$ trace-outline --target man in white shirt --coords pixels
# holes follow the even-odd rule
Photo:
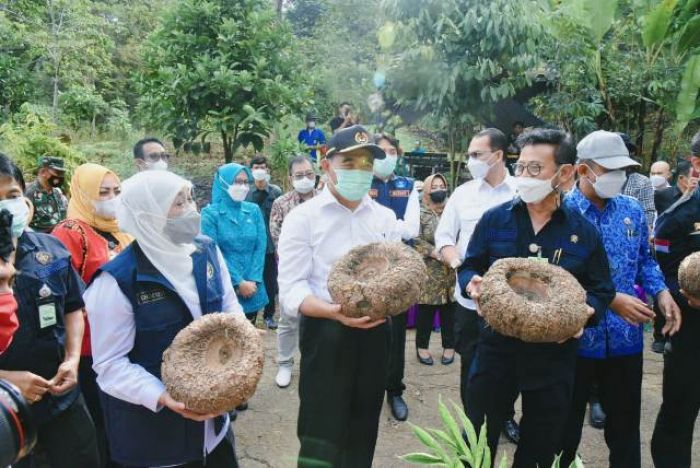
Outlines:
[[[329,141],[327,155],[320,165],[328,176],[327,186],[322,193],[294,209],[288,214],[282,227],[278,250],[280,262],[278,279],[283,313],[300,315],[300,345],[301,357],[299,389],[300,403],[297,431],[301,446],[297,466],[371,467],[376,441],[386,378],[389,346],[389,329],[384,319],[374,320],[369,317],[351,318],[342,314],[341,305],[333,304],[327,286],[327,279],[333,264],[354,247],[374,242],[400,239],[396,217],[392,211],[376,203],[367,195],[371,185],[373,160],[386,157],[382,149],[371,143],[367,133],[360,125],[338,130]]]
[[[468,244],[476,225],[483,214],[489,209],[512,199],[515,194],[515,185],[506,168],[506,151],[508,139],[500,130],[493,128],[486,128],[473,137],[468,148],[468,166],[473,179],[457,187],[446,205],[435,235],[436,248],[442,257],[444,263],[454,269],[460,266],[465,257]],[[460,289],[458,285],[455,290],[455,298],[458,303],[455,319],[456,350],[461,354],[460,392],[463,404],[466,404],[466,387],[470,368],[475,354],[478,337],[478,329],[477,316],[474,303],[460,294]],[[518,435],[518,426],[512,419],[505,425],[507,437],[517,443]]]

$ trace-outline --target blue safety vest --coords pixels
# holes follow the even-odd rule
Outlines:
[[[414,186],[414,181],[406,177],[394,175],[386,182],[374,176],[369,195],[380,204],[394,211],[397,219],[404,219],[409,198]]]
[[[192,321],[191,313],[172,285],[151,263],[139,247],[137,242],[133,242],[130,246],[96,273],[95,278],[105,271],[113,277],[132,306],[135,324],[134,345],[128,356],[131,362],[141,366],[160,380],[162,356],[178,332]],[[149,466],[178,465],[202,459],[204,455],[204,423],[186,419],[166,408],[154,413],[144,406],[132,404],[101,392],[101,398],[112,459],[118,463],[130,466]],[[197,237],[198,250],[193,254],[193,272],[203,314],[221,311],[223,296],[221,273],[215,245],[209,238]],[[225,422],[225,418],[216,418],[217,433]]]

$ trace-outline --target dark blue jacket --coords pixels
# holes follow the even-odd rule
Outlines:
[[[163,353],[171,343],[177,333],[192,321],[191,312],[170,283],[150,262],[135,241],[114,259],[102,267],[94,276],[93,280],[104,271],[113,276],[122,292],[132,305],[136,330],[133,348],[129,354],[130,361],[141,366],[160,380]],[[151,466],[178,465],[203,459],[204,454],[204,423],[186,419],[166,408],[154,413],[146,407],[129,403],[101,392],[106,431],[112,458],[115,462],[129,466]],[[198,250],[193,254],[193,272],[203,314],[221,311],[223,295],[220,267],[214,243],[207,238],[197,237]],[[224,418],[217,418],[217,429],[221,429]]]
[[[18,314],[19,327],[15,333],[11,345],[0,357],[0,370],[22,370],[31,372],[47,379],[53,378],[64,358],[65,332],[64,317],[66,313],[80,313],[84,305],[82,298],[84,285],[80,277],[71,265],[69,253],[58,239],[48,234],[27,231],[19,238],[15,262],[17,272],[13,289],[18,305]],[[80,394],[78,386],[60,397],[46,393],[40,402],[30,405],[36,423],[41,424],[50,420],[72,405]],[[51,316],[55,308],[56,324],[41,327],[40,311],[49,312]]]
[[[661,214],[655,223],[655,235],[654,239],[656,258],[665,277],[666,284],[682,312],[682,325],[679,331],[671,338],[674,350],[691,351],[696,357],[700,352],[700,311],[690,307],[685,296],[681,295],[678,280],[678,272],[680,264],[687,256],[700,250],[700,191],[696,190],[690,197],[683,197]]]
[[[594,325],[603,315],[615,295],[615,288],[610,275],[606,252],[595,227],[580,214],[564,206],[554,212],[550,221],[535,235],[526,205],[521,199],[515,199],[486,211],[478,223],[468,245],[465,261],[458,271],[459,285],[463,295],[466,286],[474,275],[482,276],[495,261],[502,258],[517,257],[525,258],[535,256],[530,247],[534,244],[541,247],[541,256],[569,271],[587,292],[587,302],[595,311],[595,315],[588,325]],[[480,334],[479,346],[485,351],[492,350],[502,356],[508,354],[517,361],[518,373],[522,373],[521,383],[532,388],[551,383],[562,377],[572,378],[578,345],[577,340],[569,340],[563,344],[549,343],[527,343],[517,339],[504,336],[490,328],[485,328]],[[559,260],[554,262],[556,249],[561,249]]]
[[[369,195],[380,204],[392,210],[398,219],[404,219],[409,198],[414,186],[414,181],[406,177],[393,175],[389,180],[385,182],[375,176],[373,179]]]

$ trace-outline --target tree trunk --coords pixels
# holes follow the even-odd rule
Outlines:
[[[96,129],[96,117],[97,113],[93,113],[93,115],[91,125],[91,137],[93,138],[95,137]]]
[[[226,133],[222,131],[221,134],[223,147],[224,151],[225,163],[229,163],[232,161],[233,157],[232,153],[231,142]]]
[[[284,0],[277,0],[277,12],[279,16],[282,16],[282,13]]]
[[[657,116],[656,123],[655,121],[654,139],[651,152],[651,159],[650,164],[658,160],[658,151],[661,145],[663,139],[665,120],[665,113],[663,109],[660,109]],[[673,162],[669,161],[670,165]]]
[[[645,93],[642,91],[641,95],[638,108],[637,123],[637,128],[638,134],[635,143],[637,147],[637,154],[641,157],[643,157],[644,135],[645,131],[646,111],[646,106]]]

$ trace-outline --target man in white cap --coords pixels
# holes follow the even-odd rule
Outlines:
[[[637,164],[631,158],[619,134],[605,131],[596,131],[585,137],[577,146],[579,182],[564,200],[565,206],[578,212],[595,226],[601,235],[616,290],[616,295],[598,324],[585,330],[580,340],[576,370],[572,405],[565,431],[563,450],[564,466],[568,466],[575,457],[581,437],[583,420],[592,385],[597,382],[600,401],[607,416],[605,423],[605,439],[610,451],[609,466],[641,467],[640,442],[640,429],[643,340],[643,324],[652,320],[655,314],[646,304],[636,297],[634,286],[638,279],[647,292],[653,296],[667,320],[664,333],[674,334],[680,326],[680,311],[664,282],[663,276],[649,249],[647,225],[643,209],[635,199],[620,194],[627,178],[624,168]]]

